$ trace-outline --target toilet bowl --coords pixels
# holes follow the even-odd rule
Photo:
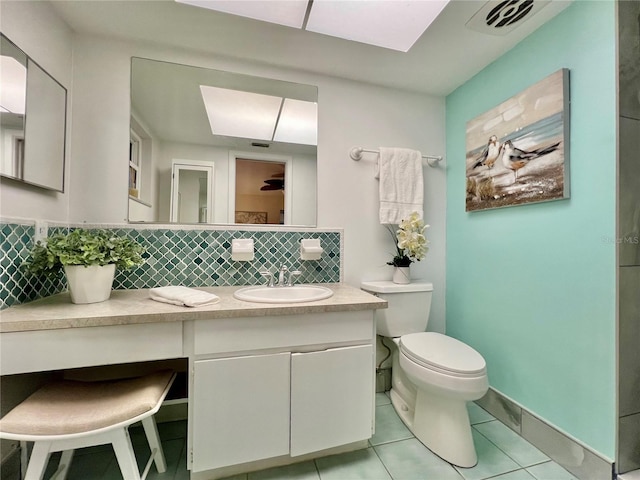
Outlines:
[[[400,338],[398,352],[399,362],[399,370],[415,388],[415,397],[404,397],[399,393],[396,402],[401,407],[413,404],[413,412],[403,419],[414,435],[434,453],[453,464],[462,467],[473,467],[478,461],[473,441],[466,403],[480,398],[488,391],[488,381],[484,359],[472,348],[452,338],[433,332],[426,332],[406,335]],[[437,348],[441,354],[451,348],[451,355],[434,359],[434,356],[424,354],[430,348]],[[413,350],[407,346],[406,337],[411,337],[410,346],[418,349]],[[455,356],[460,352],[465,353],[460,357]]]
[[[485,360],[477,351],[460,341],[442,334],[424,331],[427,325],[433,285],[427,283],[421,284],[397,285],[390,282],[363,282],[361,288],[389,301],[388,308],[377,319],[378,334],[392,339],[393,343],[385,342],[392,350],[392,387],[390,393],[392,404],[399,416],[416,438],[434,453],[450,463],[462,467],[473,467],[477,462],[477,456],[473,442],[466,402],[480,399],[489,389]]]

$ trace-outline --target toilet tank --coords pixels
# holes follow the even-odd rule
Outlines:
[[[416,333],[425,331],[428,323],[433,287],[432,283],[421,283],[397,284],[390,281],[370,281],[361,283],[361,289],[388,301],[388,308],[375,310],[377,334],[388,337],[397,337],[410,333]]]

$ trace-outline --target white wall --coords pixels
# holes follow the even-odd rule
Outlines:
[[[391,268],[385,264],[391,259],[394,248],[390,234],[378,223],[378,181],[374,179],[375,157],[369,154],[358,162],[351,160],[348,154],[351,147],[377,148],[381,145],[419,149],[423,154],[444,155],[444,125],[445,111],[443,99],[362,84],[323,78],[319,92],[319,157],[318,168],[319,226],[340,226],[345,228],[345,281],[356,286],[361,279],[378,280],[391,278]],[[446,204],[445,165],[432,169],[425,162],[423,167],[425,190],[425,222],[432,226],[426,232],[431,245],[425,260],[412,265],[412,278],[434,283],[434,293],[428,329],[443,332],[445,324],[444,293],[445,283],[445,222]]]
[[[296,225],[314,225],[317,221],[317,160],[315,156],[298,154],[293,156],[292,173],[292,181],[286,181],[287,188],[291,188],[291,224]]]
[[[72,78],[72,33],[64,22],[60,20],[50,4],[42,2],[16,1],[3,0],[0,4],[0,30],[13,42],[68,90],[67,105],[67,156],[65,164],[65,193],[54,192],[5,178],[0,179],[0,215],[7,217],[34,218],[56,221],[67,221],[69,196],[68,184],[70,167],[69,144]]]

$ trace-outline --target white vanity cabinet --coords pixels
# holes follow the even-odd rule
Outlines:
[[[250,318],[221,319],[196,321],[185,331],[186,335],[192,335],[192,370],[189,423],[192,472],[201,472],[278,457],[290,458],[322,451],[370,438],[373,432],[374,416],[374,347],[375,331],[372,311],[356,311]]]
[[[372,434],[373,407],[372,398],[374,394],[372,365],[373,345],[360,345],[307,353],[295,353],[291,355],[291,437],[290,456],[297,456],[330,448],[370,438]]]
[[[194,365],[194,383],[193,387],[194,401],[192,428],[193,442],[193,471],[201,471],[289,454],[290,376],[290,353],[279,353],[270,355],[257,355],[196,361]]]
[[[0,376],[113,365],[159,361],[187,358],[189,363],[187,465],[192,480],[209,480],[365,447],[374,429],[375,309],[386,308],[386,301],[347,285],[337,284],[329,286],[335,295],[322,301],[292,304],[256,304],[237,300],[232,295],[239,287],[209,287],[205,288],[220,297],[220,303],[196,308],[185,308],[150,300],[148,290],[114,290],[108,301],[92,304],[72,304],[67,292],[3,310],[0,320]],[[17,402],[21,392],[11,392]]]

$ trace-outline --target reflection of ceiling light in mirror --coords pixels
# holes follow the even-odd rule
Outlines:
[[[303,28],[306,11],[309,4],[310,10],[305,29],[314,32],[368,44],[400,51],[407,52],[446,6],[449,0],[315,0],[311,1],[299,0],[174,0],[180,3],[188,4],[292,27]]]
[[[286,98],[282,109],[274,137],[274,141],[299,144],[312,145],[317,145],[317,103]]]
[[[210,125],[214,135],[219,135],[250,138],[262,140],[271,140],[272,138],[281,104],[283,98],[259,94],[201,85],[200,87]]]
[[[0,57],[0,104],[4,110],[12,113],[24,115],[25,111],[26,97],[26,67],[13,58],[4,55]]]
[[[372,0],[368,1],[354,0],[315,0],[305,29],[315,32],[364,43],[400,51],[407,52],[446,6],[449,0],[407,1]]]
[[[302,28],[308,4],[308,0],[271,0],[267,1],[245,0],[240,1],[236,0],[176,0],[176,2],[183,3],[250,18],[297,28]]]

